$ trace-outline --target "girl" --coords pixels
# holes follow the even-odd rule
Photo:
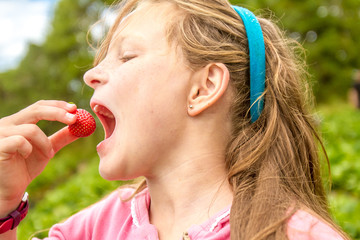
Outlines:
[[[255,17],[249,10],[230,5],[226,0],[129,0],[123,2],[116,20],[102,44],[96,57],[94,67],[85,74],[84,81],[95,90],[90,104],[105,129],[105,139],[96,147],[100,158],[99,172],[103,178],[110,180],[125,180],[143,176],[145,180],[134,191],[130,188],[118,190],[100,202],[78,213],[50,230],[49,239],[341,239],[347,238],[331,220],[321,179],[317,146],[320,140],[306,106],[304,74],[303,65],[295,56],[294,44],[285,38],[277,27],[268,20]],[[48,161],[59,149],[75,140],[65,128],[47,138],[35,124],[38,120],[52,120],[70,124],[76,121],[71,113],[76,107],[60,101],[41,101],[0,121],[0,217],[5,217],[16,208],[20,214],[27,204],[18,206],[26,187],[42,170]],[[0,235],[0,239],[15,239],[15,230],[10,230]]]

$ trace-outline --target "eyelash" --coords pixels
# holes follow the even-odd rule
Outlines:
[[[119,59],[123,62],[126,62],[136,57],[134,56],[136,55],[126,55],[122,57]]]

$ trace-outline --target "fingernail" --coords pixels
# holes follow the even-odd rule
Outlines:
[[[71,102],[67,104],[68,109],[69,108],[73,108],[77,106],[73,103]]]

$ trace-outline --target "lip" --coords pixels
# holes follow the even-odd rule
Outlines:
[[[116,120],[114,115],[110,108],[105,104],[100,101],[98,101],[95,99],[91,99],[90,106],[93,111],[96,115],[100,121],[103,127],[105,134],[105,140],[111,137],[114,132],[116,125]],[[109,114],[113,115],[111,116],[113,117],[106,116]],[[108,114],[103,114],[106,113]]]

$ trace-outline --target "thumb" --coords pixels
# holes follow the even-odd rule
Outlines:
[[[80,137],[77,137],[71,134],[68,129],[68,126],[65,127],[61,129],[57,132],[50,136],[49,139],[52,145],[54,152],[55,153],[67,145],[78,139]]]

